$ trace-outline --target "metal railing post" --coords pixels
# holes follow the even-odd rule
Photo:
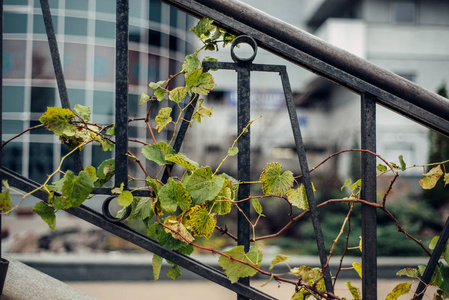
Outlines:
[[[367,205],[362,205],[362,289],[363,299],[368,300],[372,300],[377,299],[377,211],[375,207]],[[376,152],[376,99],[372,94],[364,93],[361,97],[361,145],[362,149]],[[366,152],[361,152],[361,171],[362,181],[361,198],[370,202],[376,203],[376,191],[377,187],[376,180],[376,157]]]

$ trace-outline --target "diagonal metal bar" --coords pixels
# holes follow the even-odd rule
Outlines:
[[[62,107],[65,108],[70,109],[70,104],[69,100],[62,66],[58,47],[54,28],[50,8],[47,0],[40,0],[43,17],[45,26],[50,49],[51,56],[53,65],[60,98]],[[81,155],[79,151],[75,152],[73,157],[76,171],[78,172],[83,169],[82,164]]]
[[[325,247],[324,238],[322,232],[319,216],[313,190],[312,183],[307,160],[306,155],[306,150],[303,142],[298,119],[293,99],[293,94],[291,88],[289,78],[284,66],[280,73],[289,115],[295,141],[299,162],[302,172],[304,184],[308,200],[314,232],[320,259],[320,262],[323,269],[326,288],[326,291],[333,292],[333,289],[329,266],[325,269],[323,268],[327,265],[327,257]]]
[[[448,136],[449,136],[449,101],[444,98],[421,87],[395,74],[321,40],[302,30],[258,10],[240,1],[234,0],[161,0],[167,3],[197,17],[207,17],[214,20],[217,25],[237,35],[244,34],[249,35],[254,38],[259,46],[271,52],[353,91],[360,94],[367,92],[377,97],[378,103],[412,120]]]
[[[173,145],[173,149],[177,152],[179,152],[190,124],[193,114],[194,113],[198,98],[198,96],[196,96],[194,100],[190,99],[187,109],[185,111],[184,115],[183,120],[177,134],[175,141]],[[171,171],[173,167],[173,165],[169,165],[171,166],[167,166],[162,178],[162,182],[167,182],[169,175],[169,171]]]
[[[109,222],[100,214],[89,208],[82,206],[68,209],[67,212],[103,229],[128,241],[168,260],[202,277],[218,284],[250,299],[273,300],[277,299],[252,287],[237,282],[232,284],[225,274],[190,257],[177,252],[168,250],[159,245],[157,242],[148,237],[137,232],[123,224]],[[28,192],[38,189],[40,185],[24,177],[5,168],[0,169],[2,178],[7,179],[9,184],[23,191]],[[38,190],[32,195],[46,202],[48,197],[47,193],[41,190]]]
[[[425,270],[423,275],[420,280],[420,282],[416,291],[413,299],[421,300],[434,272],[436,267],[443,252],[447,244],[449,237],[449,218],[447,218],[446,222],[440,237],[433,251]]]
[[[377,299],[377,210],[374,206],[362,205],[362,276],[363,299]],[[362,149],[369,150],[376,153],[376,100],[373,95],[363,93],[361,101],[361,145]],[[376,170],[376,157],[365,152],[362,152],[361,159],[361,164],[362,168],[361,173],[362,179],[361,198],[370,202],[375,203],[377,199]]]
[[[118,187],[123,183],[126,190],[128,186],[128,160],[127,156],[128,148],[128,66],[128,48],[129,26],[129,4],[128,0],[116,0],[116,67],[115,90],[115,111],[116,133],[115,160],[115,186]]]

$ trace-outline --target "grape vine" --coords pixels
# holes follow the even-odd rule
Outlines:
[[[212,109],[203,105],[203,96],[207,96],[216,86],[213,76],[208,72],[204,72],[198,54],[203,51],[215,51],[231,43],[235,37],[214,25],[212,20],[203,19],[191,30],[204,45],[194,53],[186,56],[181,71],[162,81],[148,83],[153,94],[141,93],[140,104],[150,103],[145,118],[134,118],[129,121],[144,121],[153,142],[131,140],[141,145],[141,152],[144,158],[160,166],[161,170],[153,179],[135,153],[128,152],[128,157],[134,161],[146,177],[141,180],[145,185],[128,191],[123,185],[112,189],[110,182],[115,173],[115,159],[107,159],[97,167],[90,166],[76,174],[72,171],[62,172],[61,165],[73,153],[92,143],[99,144],[103,151],[110,151],[114,149],[115,124],[99,125],[90,121],[91,113],[88,107],[77,105],[72,110],[50,106],[40,118],[41,124],[17,135],[13,139],[35,128],[43,126],[58,136],[61,142],[69,147],[70,152],[62,158],[58,167],[39,188],[48,194],[48,199],[37,203],[33,209],[48,225],[51,230],[56,230],[56,211],[79,206],[90,197],[94,187],[109,187],[123,209],[118,212],[117,218],[125,217],[127,207],[131,206],[131,213],[127,219],[142,220],[146,226],[148,235],[165,248],[189,255],[197,248],[219,255],[218,262],[232,283],[259,273],[272,280],[292,284],[294,291],[291,299],[297,300],[312,297],[319,299],[342,299],[336,295],[325,290],[322,269],[306,266],[288,267],[288,274],[279,274],[272,271],[278,264],[287,263],[288,257],[281,254],[275,256],[267,270],[262,269],[263,254],[258,242],[279,236],[310,212],[306,192],[300,176],[296,176],[277,162],[267,164],[256,183],[261,185],[263,195],[253,195],[245,199],[238,200],[237,195],[240,182],[219,170],[227,158],[238,155],[237,141],[258,118],[251,120],[230,147],[226,155],[215,170],[192,160],[173,148],[176,130],[183,119],[184,112],[190,107],[194,109],[192,120],[188,121],[191,126],[212,115]],[[387,208],[387,199],[399,173],[413,167],[425,167],[429,165],[407,167],[402,157],[398,157],[399,165],[388,162],[379,155],[366,150],[349,149],[332,154],[311,170],[312,172],[334,157],[347,152],[365,152],[378,158],[384,163],[378,165],[378,177],[391,172],[393,178],[380,203],[373,203],[360,199],[361,180],[354,182],[347,180],[341,188],[350,190],[350,196],[340,199],[331,199],[319,204],[318,208],[337,203],[347,203],[348,211],[342,223],[340,232],[333,241],[325,268],[328,268],[336,244],[341,238],[346,238],[346,247],[340,258],[340,266],[334,277],[334,285],[342,269],[343,258],[350,251],[361,251],[361,238],[359,245],[350,245],[351,219],[354,205],[361,204],[374,206],[390,218],[400,232],[415,242],[430,256],[438,237],[433,239],[429,249],[405,230]],[[252,230],[251,247],[247,253],[241,245],[225,251],[202,245],[195,240],[200,237],[210,238],[215,230],[236,241],[235,236],[226,229],[217,226],[217,218],[230,214],[233,209],[243,214],[239,204],[249,201],[257,215],[255,219],[248,215],[244,215]],[[265,217],[260,200],[265,198],[278,199],[287,203],[290,207],[289,220],[279,231],[263,236],[257,235],[257,226],[260,219]],[[7,214],[16,209],[25,198],[35,192],[23,193],[9,186],[7,181],[2,181],[6,191],[0,193],[0,210]],[[432,189],[441,178],[449,184],[449,175],[443,167],[446,162],[432,164],[433,168],[421,178],[420,185],[425,189]],[[449,296],[449,269],[440,263],[430,284],[440,287],[434,299],[442,299]],[[173,119],[172,108],[168,106],[159,109],[154,119],[156,126],[151,126],[150,117],[156,103],[164,101],[177,106],[180,113]],[[170,175],[166,183],[161,180],[161,172],[174,164],[185,170],[181,178]],[[410,292],[411,283],[401,283],[389,294],[388,299],[395,299]],[[419,279],[425,267],[419,265],[417,269],[409,268],[398,271],[398,275]],[[170,124],[174,127],[173,134],[168,141],[157,141],[154,132],[165,131]],[[153,274],[155,279],[159,279],[163,258],[153,254]],[[172,266],[166,274],[174,280],[181,275],[181,267],[170,262]],[[132,194],[138,189],[144,189],[150,191],[151,197],[137,197]],[[354,299],[361,299],[360,292],[348,282],[348,288]],[[174,78],[184,76],[185,85],[171,88]],[[11,192],[22,195],[20,202],[13,206]],[[361,277],[361,265],[353,262],[352,267]],[[443,259],[449,264],[449,250],[445,249]],[[51,182],[56,174],[62,174],[62,179]],[[296,215],[292,212],[294,207],[302,211]],[[216,61],[208,56],[202,61]],[[11,141],[5,141],[3,148]]]

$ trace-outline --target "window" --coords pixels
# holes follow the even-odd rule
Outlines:
[[[115,38],[115,34],[116,28],[115,23],[111,22],[97,20],[95,23],[95,35],[98,37],[106,38],[110,38],[114,39]]]
[[[44,182],[47,176],[46,174],[50,174],[54,171],[53,164],[53,144],[49,143],[30,143],[29,154],[29,178],[38,182]]]
[[[4,78],[25,78],[26,50],[26,41],[10,40],[4,40],[4,46],[3,44],[4,49],[3,56],[3,74]]]
[[[46,30],[42,14],[35,14],[33,20],[33,32],[35,33],[42,34],[46,34]],[[52,16],[52,22],[55,32],[59,31],[58,30],[58,17],[53,15]]]
[[[71,0],[66,0],[65,8],[67,9],[80,10],[87,11],[88,9],[88,0],[79,0],[75,1]]]
[[[54,79],[55,77],[51,56],[49,49],[48,41],[33,41],[32,65],[32,79]]]
[[[161,2],[158,0],[150,0],[149,13],[149,17],[150,21],[152,21],[160,23],[161,21]]]
[[[114,103],[114,93],[112,92],[100,91],[94,91],[94,93],[93,114],[100,115],[113,115]]]
[[[23,131],[23,123],[22,121],[12,120],[7,120],[3,119],[2,122],[2,126],[3,134],[12,134],[16,135],[18,133]]]
[[[26,33],[27,31],[27,15],[8,12],[4,12],[4,33]]]
[[[415,22],[415,4],[412,2],[395,2],[397,3],[393,3],[393,22],[399,24],[414,24]]]
[[[23,112],[24,110],[24,98],[25,92],[24,87],[12,86],[4,86],[2,92],[2,97],[3,101],[2,102],[3,112]]]
[[[31,112],[37,112],[41,113],[46,112],[47,108],[48,107],[55,106],[55,95],[56,91],[55,88],[43,87],[32,87],[31,92]]]
[[[87,19],[82,18],[70,17],[66,17],[65,20],[65,34],[70,35],[75,35],[86,36],[87,34],[87,27],[88,27],[87,23]]]
[[[22,171],[22,164],[23,144],[21,143],[15,142],[11,142],[2,149],[1,153],[3,166],[16,172],[21,173]]]
[[[102,12],[114,14],[116,13],[116,8],[115,1],[111,2],[110,0],[97,0],[96,6],[96,10],[99,12]]]

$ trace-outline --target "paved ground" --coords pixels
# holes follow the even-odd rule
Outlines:
[[[202,281],[163,281],[157,282],[152,281],[148,282],[126,283],[128,282],[101,282],[79,283],[73,282],[68,284],[73,287],[100,300],[131,300],[152,299],[150,300],[169,299],[198,300],[206,299],[225,300],[236,299],[236,295],[232,292],[220,286],[213,283]],[[266,287],[259,287],[265,282],[261,281],[257,281],[252,284],[262,291],[275,297],[281,300],[286,299],[290,299],[293,292],[292,286],[286,285],[278,286],[276,282],[270,282]],[[378,299],[385,299],[386,297],[400,281],[394,280],[379,280],[378,284],[380,288],[378,292]],[[337,295],[353,299],[347,289],[345,282],[341,282],[337,286],[335,291]],[[400,300],[411,299],[412,294],[400,297]],[[432,294],[428,292],[423,299],[432,299]],[[360,282],[352,280],[351,283],[356,286],[360,287]],[[416,289],[416,281],[413,285],[412,291]]]

